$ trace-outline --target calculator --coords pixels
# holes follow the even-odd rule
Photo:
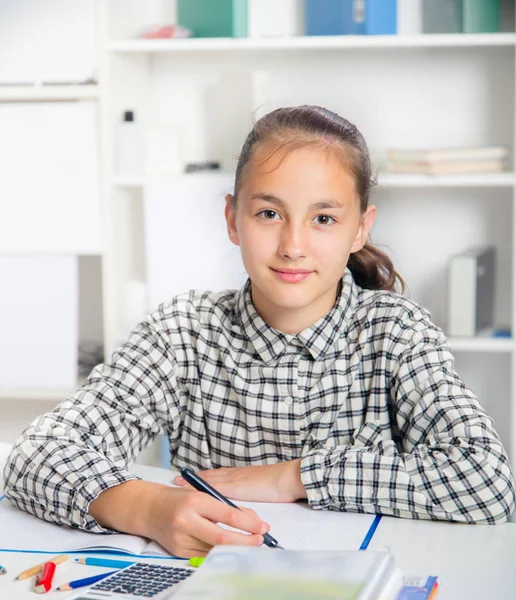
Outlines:
[[[135,563],[102,580],[80,593],[69,598],[69,600],[142,600],[149,598],[155,600],[160,600],[171,597],[181,587],[181,583],[187,579],[196,570],[187,566],[182,567],[143,563]]]

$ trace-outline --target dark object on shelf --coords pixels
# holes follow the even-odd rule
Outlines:
[[[483,330],[492,328],[494,324],[494,302],[496,251],[495,247],[479,247],[452,257],[449,263],[447,297],[448,301],[448,320],[447,327],[449,335],[455,337],[470,337],[475,336]]]
[[[208,161],[206,162],[192,163],[188,163],[185,167],[185,173],[191,173],[205,171],[220,170],[220,163],[217,161]]]
[[[78,359],[78,369],[80,377],[87,377],[93,368],[104,361],[104,348],[102,343],[94,341],[81,341],[79,344]]]

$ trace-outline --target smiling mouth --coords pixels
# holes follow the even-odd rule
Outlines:
[[[307,278],[314,272],[312,271],[301,269],[278,269],[270,268],[276,276],[283,281],[290,283],[294,283],[305,280]]]

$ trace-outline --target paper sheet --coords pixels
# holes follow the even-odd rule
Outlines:
[[[39,519],[18,509],[5,498],[0,503],[0,549],[45,551],[59,553],[87,549],[121,551],[136,554],[169,555],[159,545],[140,537],[123,534],[97,534],[60,526]]]
[[[307,503],[283,504],[237,502],[238,506],[244,506],[252,509],[265,521],[270,525],[270,533],[286,550],[325,550],[329,551],[352,550],[358,550],[367,534],[374,520],[374,515],[357,514],[329,511],[317,511],[310,508]]]

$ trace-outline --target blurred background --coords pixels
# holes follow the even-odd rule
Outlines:
[[[516,458],[516,347],[511,332],[515,314],[514,176],[516,47],[515,0],[75,0],[0,0],[0,442],[11,442],[38,414],[47,411],[74,391],[93,366],[112,353],[139,320],[172,295],[191,288],[218,289],[241,286],[246,276],[238,251],[226,240],[223,215],[223,194],[231,193],[238,153],[255,119],[280,106],[321,104],[355,123],[367,139],[379,178],[371,197],[379,212],[371,239],[389,254],[408,285],[407,295],[430,310],[433,319],[449,337],[460,373],[492,416],[512,459]],[[157,465],[161,462],[159,440],[139,460]]]

